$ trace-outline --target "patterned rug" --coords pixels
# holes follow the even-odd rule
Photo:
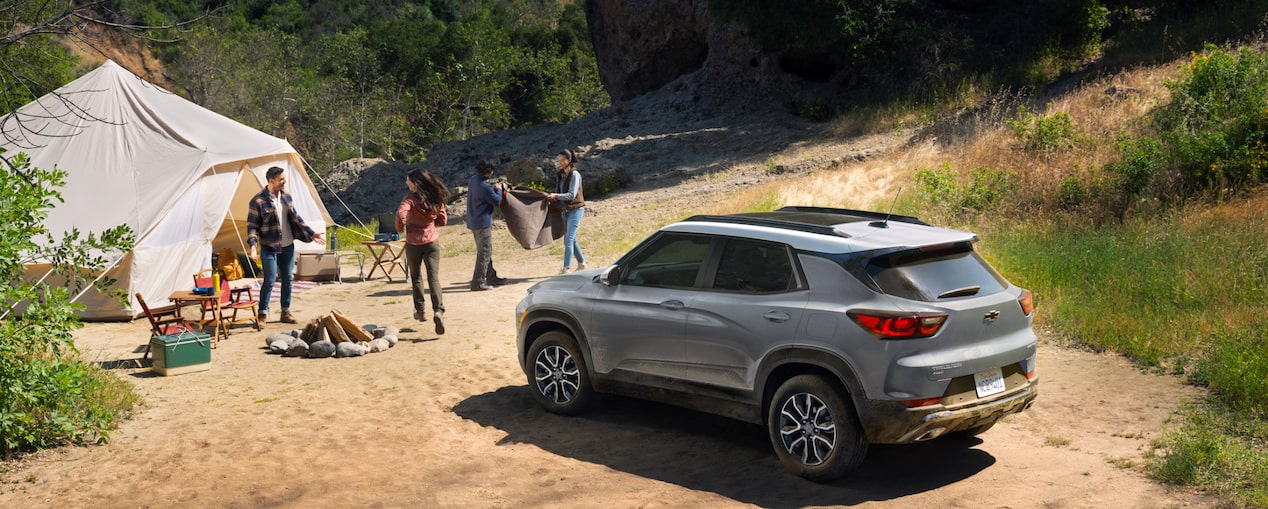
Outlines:
[[[321,283],[313,281],[292,280],[292,295],[296,295],[316,287]],[[262,284],[262,280],[256,279],[251,281],[250,285],[253,293],[258,298],[260,288]],[[281,285],[280,281],[274,283],[271,294],[274,300],[280,295]]]

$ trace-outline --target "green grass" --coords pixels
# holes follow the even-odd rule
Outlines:
[[[1059,217],[1016,222],[997,217],[972,227],[984,240],[982,248],[995,266],[1015,283],[1035,292],[1039,320],[1095,349],[1122,353],[1143,365],[1184,375],[1189,382],[1210,388],[1211,398],[1186,411],[1184,423],[1155,444],[1147,469],[1164,482],[1198,487],[1226,499],[1235,507],[1268,507],[1268,394],[1268,317],[1261,311],[1268,292],[1268,255],[1261,241],[1268,232],[1268,213],[1254,201],[1236,206],[1182,208],[1161,216],[1127,218],[1123,223],[1093,225]]]
[[[1155,477],[1170,484],[1196,486],[1228,500],[1231,507],[1256,508],[1268,507],[1268,449],[1265,445],[1268,440],[1268,425],[1261,416],[1248,412],[1232,411],[1207,405],[1186,408],[1184,424],[1153,444],[1146,457],[1148,471]]]

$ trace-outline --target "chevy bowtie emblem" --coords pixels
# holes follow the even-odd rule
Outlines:
[[[1001,313],[997,310],[991,310],[984,315],[984,321],[993,321],[999,318]]]

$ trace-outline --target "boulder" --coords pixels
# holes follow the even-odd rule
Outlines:
[[[297,339],[291,343],[283,355],[286,357],[304,357],[308,355],[309,346],[307,342]]]
[[[284,353],[289,349],[290,345],[288,341],[281,339],[272,339],[274,340],[267,345],[270,352],[271,353],[279,354]]]
[[[279,341],[289,344],[291,337],[289,334],[275,333],[271,333],[266,336],[265,341],[266,346],[271,346],[274,342]]]
[[[311,358],[324,358],[334,356],[336,349],[335,344],[327,338],[310,344],[306,355]]]
[[[362,356],[367,353],[367,348],[358,343],[350,341],[344,341],[336,344],[336,357],[351,357]]]

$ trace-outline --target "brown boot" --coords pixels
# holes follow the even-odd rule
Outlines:
[[[279,321],[283,323],[294,324],[298,323],[297,319],[293,315],[290,311],[283,310]]]

